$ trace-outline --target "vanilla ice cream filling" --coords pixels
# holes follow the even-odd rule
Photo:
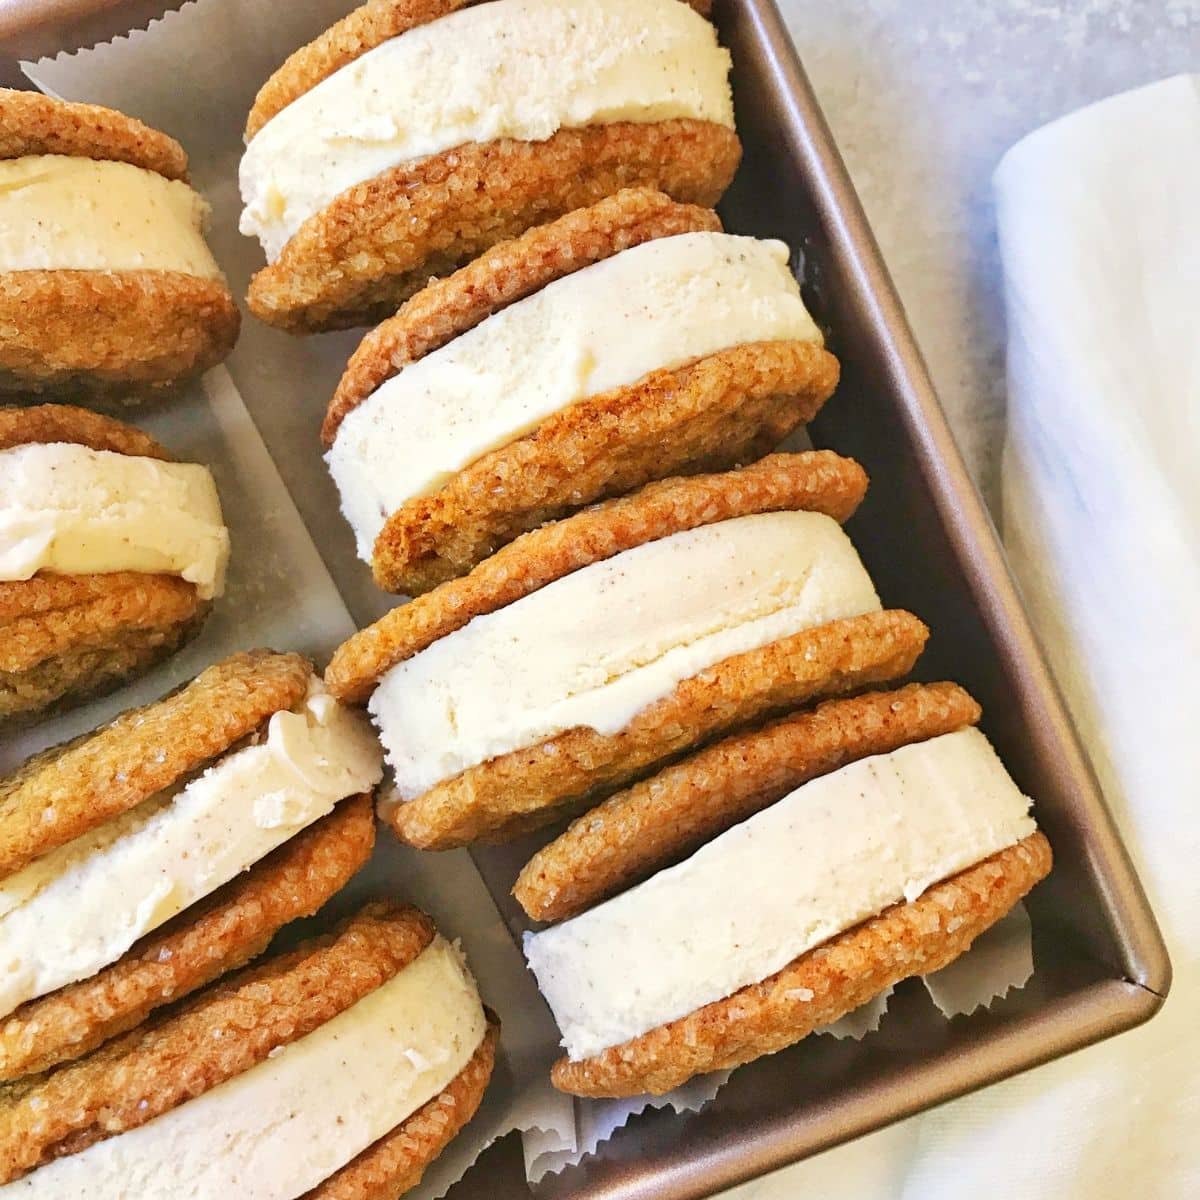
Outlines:
[[[718,46],[713,26],[679,0],[492,0],[414,27],[347,64],[283,108],[251,139],[241,163],[242,233],[259,238],[269,261],[274,261],[303,222],[348,189],[400,165],[466,144],[508,139],[542,142],[560,129],[615,122],[649,123],[685,117],[734,127],[727,52]]]
[[[395,794],[405,801],[475,764],[532,745],[575,727],[589,727],[604,735],[618,734],[642,709],[670,694],[680,682],[723,660],[831,620],[876,611],[881,607],[871,582],[848,538],[834,519],[812,512],[780,512],[742,517],[683,532],[629,550],[565,576],[495,612],[478,617],[387,672],[369,702],[395,776]]]
[[[407,967],[358,1002],[297,1041],[281,1047],[257,1065],[139,1127],[52,1162],[0,1189],[0,1195],[41,1200],[94,1200],[98,1197],[134,1197],[144,1200],[294,1200],[325,1180],[446,1088],[471,1060],[486,1033],[486,1020],[476,987],[458,950],[439,936]]]
[[[203,237],[210,206],[185,183],[130,164],[58,155],[36,155],[0,161],[0,272],[65,269],[88,270],[155,270],[179,272],[209,280],[223,277]]]
[[[38,443],[0,450],[0,580],[27,580],[40,571],[57,574],[86,574],[125,571],[174,574],[195,585],[201,598],[208,599],[222,592],[230,544],[212,475],[206,467],[104,451],[70,443]]]
[[[821,334],[805,308],[783,243],[712,232],[695,232],[646,242],[562,278],[508,307],[392,376],[344,418],[327,460],[362,558],[369,563],[375,541],[388,516],[414,497],[428,494],[483,455],[521,437],[547,418],[589,397],[632,384],[655,370],[671,368],[740,344],[778,339],[821,343]]]
[[[279,711],[270,718],[264,740],[228,754],[180,789],[160,795],[41,857],[0,882],[0,1014],[6,1014],[24,1002],[90,976],[120,957],[140,938],[253,865],[305,827],[330,812],[339,799],[371,789],[381,776],[380,749],[365,718],[333,701],[314,677],[302,711]]]
[[[525,954],[558,1023],[570,1059],[585,1058],[683,1016],[777,972],[791,960],[892,905],[918,898],[928,887],[1025,838],[1035,830],[1027,798],[1020,793],[982,732],[966,729],[860,761],[806,783],[785,798],[713,840],[688,859],[578,917],[525,938]]]

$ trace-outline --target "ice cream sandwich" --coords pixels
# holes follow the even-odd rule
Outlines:
[[[0,725],[109,690],[171,654],[199,630],[223,582],[230,546],[213,478],[205,466],[178,462],[153,438],[110,417],[70,406],[42,405],[25,408],[0,408]]]
[[[0,1096],[0,1197],[71,1200],[126,1196],[211,1200],[250,1194],[268,1200],[389,1200],[417,1185],[424,1171],[474,1114],[491,1075],[499,1024],[485,1010],[461,953],[416,909],[382,902],[368,906],[330,933],[229,976],[90,1056]]]
[[[187,156],[175,140],[118,112],[92,105],[62,102],[34,92],[0,89],[0,393],[56,396],[112,405],[147,399],[223,360],[232,348],[239,330],[240,314],[204,238],[209,206],[187,183]]]
[[[939,970],[968,949],[977,936],[1006,914],[1051,868],[1051,849],[1029,814],[1029,805],[974,722],[979,710],[960,688],[938,685],[839,702],[726,741],[673,768],[620,801],[634,824],[621,830],[607,856],[586,853],[579,827],[550,856],[563,866],[567,849],[585,877],[595,864],[606,892],[657,859],[752,811],[689,856],[561,924],[525,936],[526,956],[562,1032],[566,1054],[552,1069],[554,1085],[579,1096],[605,1097],[666,1093],[698,1074],[735,1067],[793,1044],[906,978]],[[658,846],[637,848],[635,828],[658,796],[664,803],[652,822]],[[587,887],[562,903],[571,910],[590,899]],[[615,806],[602,819],[610,836],[620,825]],[[692,827],[670,831],[671,815],[679,812]],[[683,807],[686,789],[702,810],[695,817]]]
[[[837,384],[838,366],[804,304],[783,243],[725,234],[712,210],[677,203],[659,192],[631,188],[493,248],[447,279],[434,281],[364,340],[342,379],[324,422],[327,460],[362,557],[384,589],[416,594],[466,571],[513,537],[581,506],[670,475],[722,469],[760,457],[817,412]]]
[[[211,667],[182,689],[89,734],[36,756],[0,784],[0,1078],[11,1079],[77,1056],[261,951],[280,926],[319,907],[366,860],[373,838],[369,796],[381,773],[380,749],[365,718],[330,698],[301,655],[256,651],[233,656]]]
[[[704,740],[819,696],[857,689],[907,673],[923,647],[927,630],[908,612],[882,610],[869,576],[840,526],[861,500],[867,479],[856,463],[827,452],[770,456],[739,472],[667,480],[526,534],[468,573],[395,610],[338,649],[325,677],[332,693],[349,702],[367,702],[381,735],[392,777],[381,813],[404,842],[432,850],[503,837],[556,818],[564,809],[595,802]]]
[[[240,229],[261,241],[269,264],[251,282],[248,304],[262,320],[297,333],[380,321],[431,277],[447,274],[493,244],[630,186],[652,186],[682,201],[712,206],[729,185],[740,157],[728,77],[730,59],[706,18],[682,0],[375,0],[355,10],[289,59],[262,88],[249,116],[240,179],[244,208]]]

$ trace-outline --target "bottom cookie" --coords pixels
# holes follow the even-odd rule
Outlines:
[[[222,361],[232,349],[240,328],[240,311],[224,282],[174,271],[133,269],[112,271],[53,269],[0,273],[0,394],[16,398],[77,399],[115,411],[168,395],[171,390]]]
[[[212,605],[199,599],[194,586],[173,576],[121,572],[110,575],[72,576],[38,576],[28,581],[0,582],[0,722],[23,722],[115,689],[169,657],[199,633]]]

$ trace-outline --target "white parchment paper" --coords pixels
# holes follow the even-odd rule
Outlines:
[[[338,510],[336,493],[321,462],[318,431],[324,408],[360,335],[352,332],[296,340],[247,317],[239,343],[230,360],[177,402],[137,420],[185,459],[208,463],[216,474],[234,542],[229,589],[197,643],[132,688],[56,721],[0,752],[0,770],[35,749],[85,730],[131,704],[151,699],[224,654],[256,644],[305,650],[321,662],[352,629],[376,618],[394,603],[375,588]],[[257,243],[238,234],[237,170],[244,120],[258,88],[285,56],[353,7],[348,0],[193,0],[161,20],[105,45],[25,66],[40,88],[68,99],[102,102],[176,135],[190,153],[192,181],[213,205],[210,245],[239,297],[263,260]],[[693,1081],[669,1097],[615,1102],[573,1102],[550,1088],[547,1071],[557,1052],[557,1032],[518,951],[520,924],[506,890],[484,857],[482,877],[466,852],[431,855],[403,849],[384,832],[372,863],[334,905],[346,909],[367,894],[402,894],[434,915],[443,931],[462,939],[487,1001],[503,1018],[502,1059],[478,1117],[433,1168],[414,1197],[429,1200],[442,1194],[493,1139],[512,1129],[523,1130],[529,1180],[577,1162],[648,1106],[693,1110],[710,1101],[728,1077],[724,1072]],[[1028,923],[1022,911],[956,965],[926,981],[933,999],[947,1015],[968,1011],[1025,982],[1031,970]],[[886,995],[822,1032],[839,1037],[861,1037],[876,1029],[886,1009]]]

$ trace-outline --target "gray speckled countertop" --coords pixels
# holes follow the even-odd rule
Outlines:
[[[995,509],[1004,414],[1004,318],[990,185],[991,172],[1005,149],[1037,126],[1106,95],[1200,66],[1200,0],[843,0],[778,0],[852,175],[972,471]]]
[[[1185,71],[1200,71],[1200,0],[846,0],[778,0],[867,211],[972,472],[997,513],[1005,413],[1003,293],[996,242],[990,175],[1003,152],[1031,129],[1107,95]],[[934,1118],[917,1118],[730,1192],[722,1200],[885,1200],[922,1193],[914,1184],[914,1161],[932,1151],[946,1157],[947,1179],[955,1178],[957,1156],[969,1149],[995,1154],[994,1190],[970,1193],[978,1200],[1007,1197],[1006,1154],[1018,1149],[1023,1158],[1057,1154],[1054,1145],[1014,1147],[988,1142],[985,1100],[948,1106]],[[1167,1195],[1155,1181],[1155,1165],[1189,1151],[1164,1144],[1131,1112],[1123,1154],[1136,1162],[1139,1195]],[[1054,1193],[1063,1200],[1101,1200],[1130,1195],[1126,1182],[1079,1179]]]

